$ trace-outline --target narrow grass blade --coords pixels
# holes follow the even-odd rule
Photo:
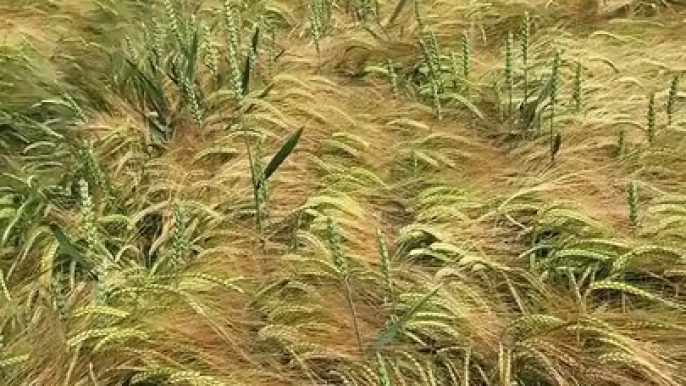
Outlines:
[[[291,135],[278,152],[276,153],[267,166],[264,171],[264,180],[268,180],[271,176],[283,163],[286,159],[293,151],[297,145],[299,141],[304,128],[300,127],[295,133]],[[257,182],[257,188],[261,183],[262,182]]]
[[[59,247],[63,252],[71,257],[79,263],[84,264],[83,254],[77,249],[68,237],[64,232],[57,224],[52,224],[49,226],[59,245]]]
[[[387,26],[391,25],[400,14],[406,5],[407,4],[407,0],[399,0],[395,7],[393,12],[389,18],[387,22]]]
[[[252,38],[252,42],[247,55],[245,61],[242,77],[242,89],[245,97],[248,93],[250,82],[251,69],[252,65],[251,62],[253,55],[256,55],[258,49],[260,34],[260,30],[258,26],[255,26]]]
[[[443,285],[439,285],[422,297],[418,302],[414,304],[410,310],[409,310],[399,318],[390,326],[384,331],[381,334],[374,345],[377,349],[388,344],[394,340],[406,323],[410,321],[421,309],[440,289]]]

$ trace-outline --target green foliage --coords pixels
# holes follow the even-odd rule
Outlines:
[[[279,168],[283,163],[291,154],[295,149],[298,143],[303,132],[304,128],[299,128],[296,132],[289,136],[276,154],[272,158],[264,170],[264,180],[268,180]]]

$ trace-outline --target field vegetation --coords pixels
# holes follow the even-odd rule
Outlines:
[[[680,0],[79,0],[0,0],[0,386],[296,385],[686,386],[686,111],[686,2]]]

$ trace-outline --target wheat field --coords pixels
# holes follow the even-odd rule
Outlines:
[[[686,186],[686,81],[686,15],[685,0],[145,0],[0,0],[0,386],[313,385],[406,386],[593,386],[686,385]]]

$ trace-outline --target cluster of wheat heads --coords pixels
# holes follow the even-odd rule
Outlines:
[[[0,83],[12,89],[0,98],[0,383],[10,385],[508,385],[681,385],[686,364],[683,281],[685,209],[682,140],[685,108],[681,89],[683,13],[675,6],[654,5],[658,16],[617,20],[584,29],[559,22],[577,11],[576,4],[545,7],[545,1],[460,3],[447,0],[163,1],[67,1],[60,5],[34,0],[23,10],[0,0],[0,10],[7,10],[9,39],[0,44]],[[54,35],[69,33],[63,40],[38,31],[50,19]]]

